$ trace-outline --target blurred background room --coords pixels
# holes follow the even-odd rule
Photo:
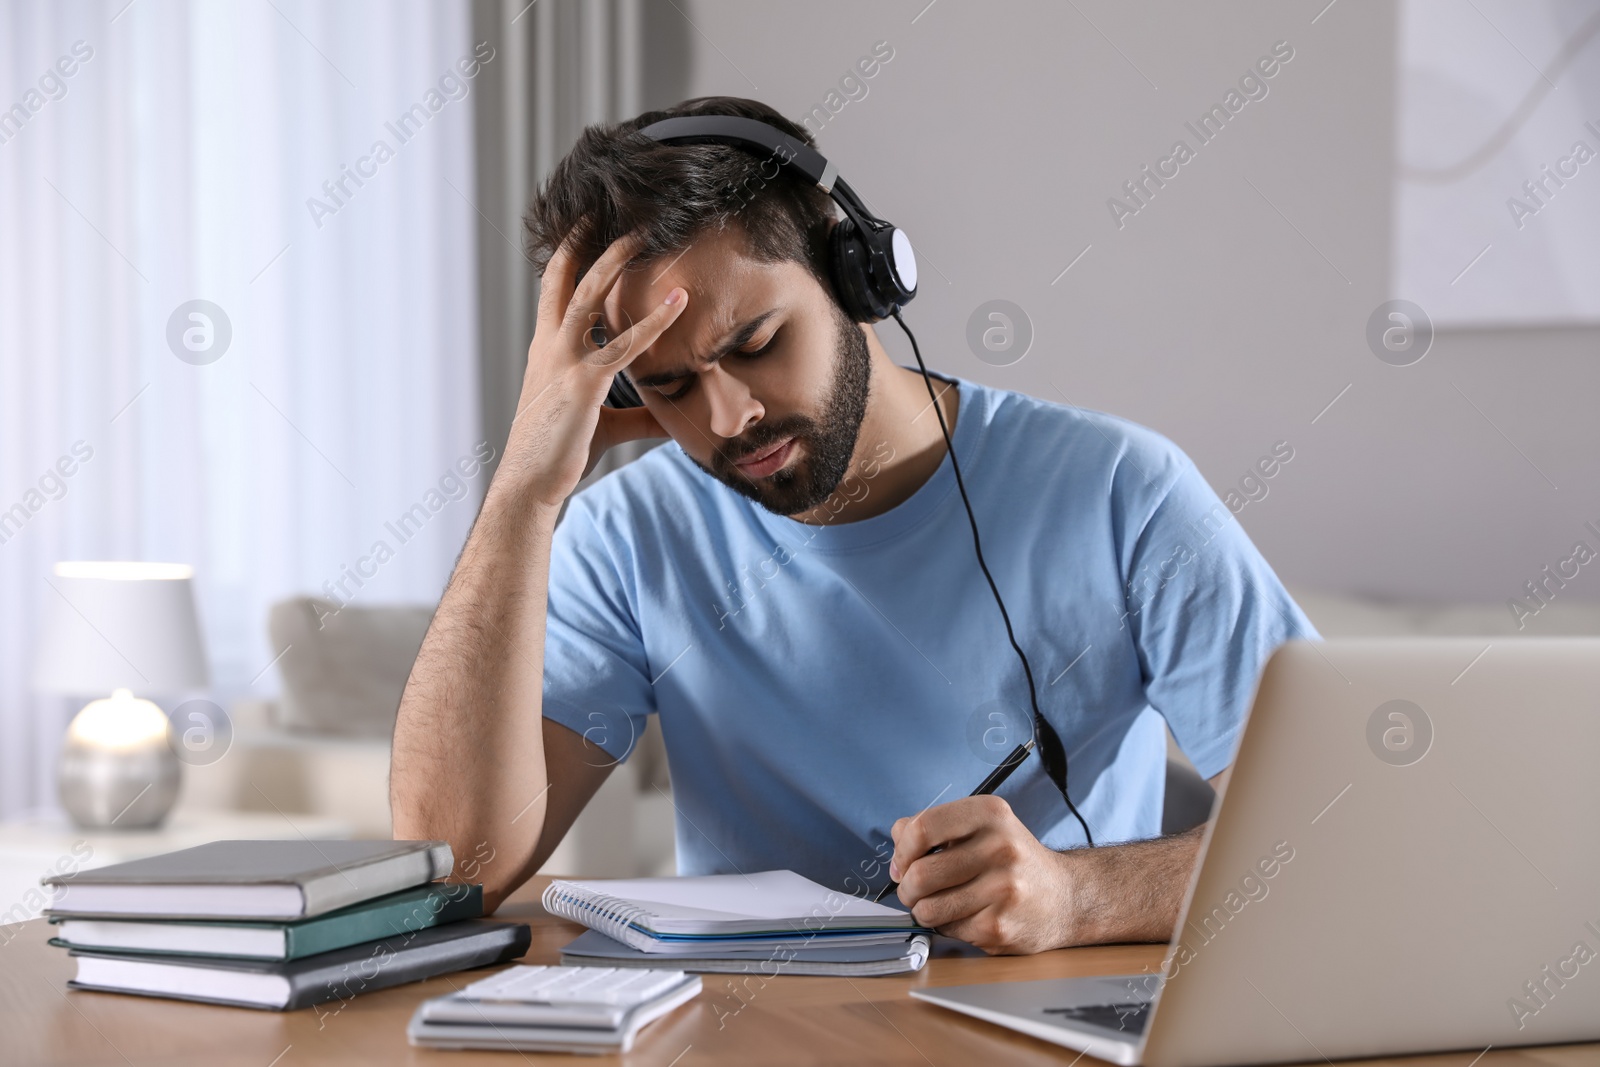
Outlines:
[[[908,310],[932,369],[1143,422],[1185,448],[1326,637],[1426,633],[1505,639],[1600,631],[1600,4],[1592,0],[1313,0],[1193,3],[751,0],[4,0],[0,14],[0,922],[37,913],[39,874],[151,854],[221,837],[388,837],[387,748],[402,684],[509,432],[539,287],[523,253],[519,219],[530,193],[585,126],[701,95],[755,96],[803,123],[873,209],[913,235],[922,267],[921,297]],[[619,767],[547,868],[601,876],[673,870],[671,778],[654,728]],[[902,335],[878,331],[897,363],[914,362]],[[594,477],[638,455],[637,446],[610,455]],[[106,779],[108,751],[132,777]]]

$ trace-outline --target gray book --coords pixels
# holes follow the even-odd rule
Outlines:
[[[249,840],[214,842],[153,857],[41,879],[42,884],[57,887],[53,906],[44,913],[50,917],[141,917],[145,918],[294,920],[311,917],[444,877],[454,868],[450,844],[440,841],[341,840],[337,841]]]

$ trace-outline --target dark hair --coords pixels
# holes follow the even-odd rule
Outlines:
[[[813,183],[784,167],[774,176],[774,163],[763,154],[719,144],[664,145],[637,134],[639,129],[669,117],[701,115],[736,115],[763,121],[814,148],[811,133],[761,102],[735,97],[701,97],[617,123],[587,126],[535,195],[523,219],[528,257],[541,274],[564,239],[581,224],[575,247],[580,273],[587,270],[614,240],[635,229],[643,230],[644,242],[634,262],[647,262],[682,250],[708,230],[719,232],[734,224],[744,231],[750,255],[763,262],[795,261],[805,266],[831,295],[826,256],[827,231],[834,216],[832,199]]]

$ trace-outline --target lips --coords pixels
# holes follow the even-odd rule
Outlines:
[[[763,451],[735,464],[741,472],[752,478],[766,477],[780,468],[786,462],[794,444],[795,438],[790,437]]]
[[[780,449],[789,442],[793,438],[787,438],[778,442],[765,450],[738,461],[740,465],[752,464],[768,457]]]

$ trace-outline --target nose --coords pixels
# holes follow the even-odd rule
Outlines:
[[[721,367],[715,365],[701,373],[700,384],[705,391],[710,410],[710,427],[713,433],[724,439],[735,438],[764,416],[764,408],[744,383]]]

